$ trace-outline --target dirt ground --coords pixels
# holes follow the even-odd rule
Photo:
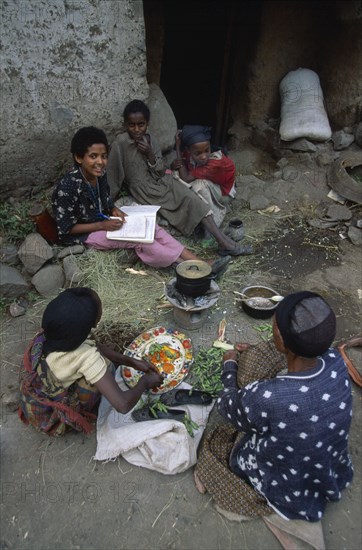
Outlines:
[[[173,476],[167,476],[131,465],[121,458],[109,463],[95,462],[96,436],[84,437],[80,434],[70,433],[59,439],[50,438],[24,426],[15,413],[2,403],[1,436],[1,465],[2,487],[1,512],[1,549],[61,550],[82,549],[138,550],[149,549],[212,550],[216,549],[277,550],[282,547],[261,519],[242,523],[228,521],[217,512],[209,495],[200,495],[193,484],[192,470]],[[338,325],[337,342],[361,333],[361,249],[340,236],[345,227],[343,222],[332,230],[311,228],[306,221],[308,211],[300,206],[306,190],[301,184],[293,204],[285,205],[287,195],[280,197],[281,212],[274,214],[251,212],[236,200],[228,217],[237,215],[244,220],[247,241],[255,244],[254,256],[235,260],[219,283],[222,295],[201,329],[189,332],[195,350],[210,345],[215,338],[218,324],[224,316],[227,321],[226,335],[230,342],[243,341],[257,342],[261,336],[257,329],[261,322],[246,316],[232,292],[250,284],[265,283],[283,294],[296,290],[306,289],[318,292],[328,299],[337,314]],[[361,546],[361,427],[362,421],[361,390],[353,384],[354,412],[351,433],[350,448],[355,470],[354,482],[343,494],[341,502],[328,505],[322,524],[327,550],[358,550]],[[2,333],[1,395],[17,385],[18,366],[27,343],[39,326],[44,301],[29,309],[25,317],[3,319]],[[174,327],[172,310],[162,313],[162,324]],[[328,186],[320,186],[320,196],[313,198],[314,204],[327,200]],[[362,364],[362,350],[354,348],[350,354],[360,369]],[[217,423],[217,413],[213,412],[211,421]],[[354,218],[362,213],[353,207]],[[305,544],[299,548],[310,548]]]

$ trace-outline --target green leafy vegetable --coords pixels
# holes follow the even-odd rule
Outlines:
[[[271,324],[269,323],[264,323],[253,327],[256,331],[260,333],[260,336],[263,341],[267,341],[271,339],[273,336],[273,329]]]
[[[183,421],[184,424],[188,433],[191,437],[194,437],[194,430],[197,431],[199,427],[199,426],[196,422],[192,421],[192,420],[188,413],[186,413],[184,418]]]
[[[189,379],[194,388],[209,392],[214,397],[219,394],[223,387],[221,380],[223,350],[218,348],[213,348],[207,349],[201,348],[195,358],[191,368]]]
[[[160,401],[158,400],[151,406],[150,407],[150,411],[152,415],[156,418],[158,418],[158,414],[157,413],[158,411],[162,412],[167,413],[167,412],[169,408]]]

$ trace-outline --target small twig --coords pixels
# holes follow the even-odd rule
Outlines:
[[[15,367],[19,367],[19,364],[15,364],[9,361],[3,359],[2,362]]]
[[[41,453],[40,458],[40,467],[42,476],[43,484],[45,485],[44,467],[45,455],[49,446],[51,443],[49,440],[44,451]]]
[[[257,211],[258,214],[263,216],[277,220],[285,218],[290,218],[291,216],[290,214],[278,216],[274,215],[270,215],[266,213],[260,212],[262,211]]]
[[[321,244],[313,243],[309,241],[304,241],[303,240],[302,245],[308,245],[321,248],[329,249],[334,250],[338,250],[338,246],[334,245],[330,246]]]
[[[168,482],[159,484],[161,485],[159,486],[173,485],[177,484],[183,481],[184,479],[188,478],[188,475],[186,475],[176,481]]]
[[[210,497],[209,499],[204,506],[204,509],[206,509],[211,501],[212,501],[213,497]]]
[[[68,449],[74,445],[74,442],[72,443],[67,447],[55,455],[56,456],[57,456],[63,453],[68,450]]]
[[[231,534],[229,529],[222,515],[218,512],[219,517],[222,521],[228,533],[230,545],[230,549],[231,547]]]
[[[129,473],[134,469],[132,468],[131,468],[128,470],[124,472],[121,467],[119,463],[119,459],[118,458],[117,463],[118,469],[121,471],[122,475],[125,475]]]
[[[173,500],[174,496],[174,492],[173,492],[169,500],[162,510],[160,512],[154,521],[152,525],[152,529],[153,528],[164,511],[169,508]]]
[[[150,272],[149,275],[150,275],[157,279],[158,281],[159,282],[163,284],[164,286],[165,282],[164,280],[158,273]]]

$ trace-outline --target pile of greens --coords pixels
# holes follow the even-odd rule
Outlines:
[[[208,348],[210,349],[201,348],[195,358],[190,371],[188,382],[196,389],[208,392],[214,397],[215,397],[219,394],[223,387],[221,380],[222,368],[222,361],[224,350],[216,348]]]

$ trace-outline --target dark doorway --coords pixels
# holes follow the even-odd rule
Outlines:
[[[203,124],[213,127],[214,141],[223,141],[224,137],[220,128],[220,119],[227,115],[224,104],[227,100],[230,77],[227,73],[230,66],[231,43],[235,18],[235,13],[238,9],[239,2],[231,2],[194,0],[190,2],[181,2],[167,1],[163,3],[164,17],[164,40],[161,70],[160,86],[174,112],[179,128],[186,124]]]
[[[143,0],[146,35],[147,61],[147,77],[149,83],[154,82],[160,86],[175,115],[179,129],[185,124],[202,124],[213,127],[212,143],[225,146],[228,135],[228,130],[232,125],[232,111],[236,109],[242,116],[247,104],[249,65],[253,58],[253,53],[258,39],[262,0]]]

